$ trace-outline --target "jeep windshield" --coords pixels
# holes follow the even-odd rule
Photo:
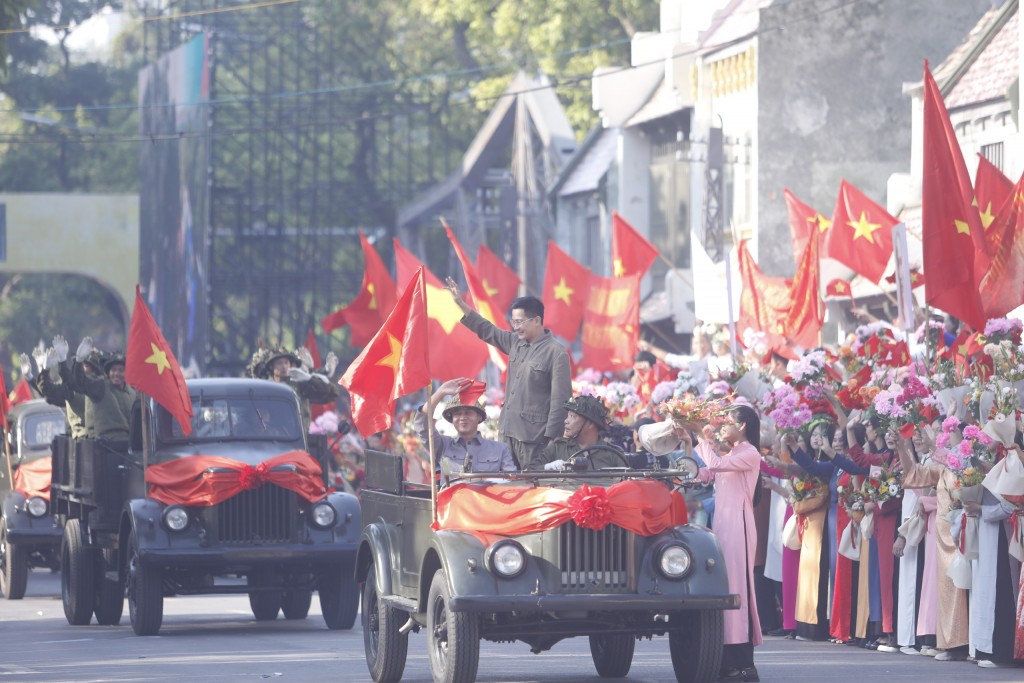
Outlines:
[[[192,433],[186,437],[176,419],[161,408],[159,416],[159,432],[161,440],[218,441],[245,440],[302,441],[302,434],[295,405],[281,400],[238,396],[230,398],[198,398],[193,401]]]
[[[58,412],[25,416],[22,428],[22,437],[25,447],[33,451],[49,450],[52,441],[57,435],[64,434],[66,429],[64,415]]]

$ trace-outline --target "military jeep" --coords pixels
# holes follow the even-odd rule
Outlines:
[[[730,593],[720,548],[710,530],[685,523],[685,506],[674,487],[681,477],[691,482],[696,470],[650,471],[617,468],[613,470],[458,475],[441,491],[403,481],[399,457],[368,451],[366,483],[361,497],[364,525],[356,562],[356,579],[363,583],[361,612],[366,660],[372,679],[378,683],[399,681],[405,669],[409,632],[425,629],[433,680],[448,683],[475,681],[481,640],[526,643],[535,654],[546,651],[565,638],[588,636],[595,669],[603,677],[627,676],[637,639],[666,635],[675,674],[683,683],[715,681],[718,677],[723,647],[723,610],[739,608],[739,596]]]
[[[0,454],[0,566],[0,589],[5,599],[20,600],[25,594],[30,568],[59,569],[58,550],[62,531],[50,509],[51,447],[54,437],[67,431],[64,411],[41,400],[33,400],[14,406],[8,416],[9,429],[5,435],[8,444]]]
[[[137,635],[155,635],[161,628],[165,596],[201,594],[247,594],[256,620],[273,620],[282,611],[287,619],[305,619],[315,589],[328,629],[351,629],[358,609],[359,589],[352,576],[361,523],[358,500],[352,495],[326,489],[327,455],[326,441],[303,433],[297,396],[285,385],[257,379],[203,379],[187,381],[194,412],[191,435],[185,436],[176,420],[151,398],[134,411],[128,443],[91,439],[59,440],[54,456],[53,503],[63,522],[62,561],[62,595],[66,619],[73,625],[89,624],[94,614],[99,624],[118,624],[127,594],[131,625]]]

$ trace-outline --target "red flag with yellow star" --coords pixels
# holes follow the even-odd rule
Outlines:
[[[986,317],[991,318],[1001,317],[1024,303],[1024,174],[1017,184],[1011,187],[1011,192],[1003,203],[989,229],[989,242],[993,249],[990,268],[981,282],[980,291]]]
[[[736,327],[739,335],[748,328],[765,333],[769,337],[768,346],[783,348],[785,344],[783,322],[791,305],[790,282],[784,277],[764,275],[749,253],[746,240],[741,240],[737,253],[738,264],[742,285],[740,300],[740,309]]]
[[[476,270],[480,274],[483,286],[494,303],[498,308],[499,314],[503,316],[509,312],[511,304],[517,296],[519,288],[522,282],[517,273],[508,266],[492,251],[486,245],[481,244],[478,250],[476,260]]]
[[[826,255],[842,263],[876,284],[881,280],[893,251],[892,229],[899,221],[847,181],[842,180],[830,230],[827,234]]]
[[[1013,192],[1014,182],[1008,178],[990,161],[979,153],[974,185],[975,201],[982,227],[986,233],[987,242],[991,253],[997,245],[998,239],[990,228],[996,217],[997,212],[1005,205]]]
[[[392,427],[396,399],[429,385],[431,376],[428,360],[428,294],[425,275],[426,269],[421,264],[409,280],[408,284],[382,326],[348,368],[339,381],[351,394],[353,423],[364,437],[386,430]]]
[[[614,277],[624,277],[636,274],[643,276],[651,266],[659,254],[659,250],[644,237],[616,211],[612,212],[612,267]]]
[[[465,252],[449,226],[442,220],[447,235],[464,270],[471,299],[470,304],[483,317],[502,330],[509,330],[510,328],[501,311],[493,301],[484,285],[482,278],[469,260]],[[503,373],[507,368],[507,356],[494,346],[487,344],[490,359]]]
[[[364,260],[364,274],[360,292],[350,303],[322,319],[321,324],[325,334],[330,334],[332,330],[346,325],[350,326],[350,344],[355,347],[360,347],[366,344],[380,328],[396,302],[396,286],[379,255],[361,230],[359,234]]]
[[[812,230],[816,230],[823,236],[828,230],[832,223],[820,213],[800,200],[788,189],[784,189],[784,194],[790,226],[794,259],[799,259],[802,254],[808,238]]]
[[[636,273],[628,277],[606,278],[590,274],[587,286],[587,294],[581,339],[583,354],[581,365],[603,371],[611,371],[631,368],[639,337],[639,296],[641,273]]]
[[[480,372],[488,358],[488,345],[468,328],[460,323],[463,313],[441,281],[412,254],[400,245],[397,238],[394,243],[397,277],[400,286],[404,286],[415,276],[418,269],[423,267],[427,302],[428,352],[431,378],[443,381],[463,377],[474,377]]]
[[[550,331],[571,343],[576,339],[583,317],[587,283],[590,271],[557,246],[553,241],[549,240],[543,289],[541,298],[545,309],[544,324]]]
[[[820,297],[820,284],[819,235],[812,232],[799,263],[790,288],[791,305],[782,323],[785,336],[798,346],[810,348],[819,345],[819,333],[825,317]]]
[[[986,316],[979,292],[982,278],[988,271],[990,263],[984,230],[977,209],[973,207],[974,193],[961,150],[938,87],[925,61],[924,69],[922,205],[923,270],[927,277],[925,291],[927,304],[953,315],[976,329],[984,329]]]
[[[841,278],[836,278],[827,283],[826,288],[826,295],[833,297],[841,297],[853,299],[851,283]]]
[[[193,413],[192,402],[181,369],[171,349],[141,296],[137,285],[135,302],[130,324],[126,349],[125,366],[125,381],[138,390],[147,394],[176,418],[185,436],[191,434]]]

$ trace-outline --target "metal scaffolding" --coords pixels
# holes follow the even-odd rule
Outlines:
[[[144,6],[145,17],[192,14],[184,18],[145,21],[144,46],[147,61],[154,61],[200,35],[204,36],[209,94],[202,136],[207,138],[206,202],[195,201],[209,214],[189,218],[208,227],[196,247],[205,298],[204,351],[196,361],[199,371],[209,376],[241,374],[258,340],[298,346],[324,315],[351,299],[359,288],[363,269],[357,234],[360,228],[376,239],[388,261],[397,204],[453,172],[469,139],[452,139],[449,122],[453,87],[444,79],[408,84],[388,74],[364,72],[368,37],[356,45],[341,22],[331,20],[340,3],[318,0],[235,11],[200,13],[231,5],[223,0],[157,0]],[[146,197],[148,178],[158,178],[159,159],[142,153],[141,191]],[[166,209],[144,199],[141,220],[145,246],[148,217]],[[164,315],[162,325],[189,324],[176,315]],[[151,258],[143,256],[141,281],[146,284]]]

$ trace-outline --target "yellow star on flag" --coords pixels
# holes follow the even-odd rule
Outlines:
[[[968,346],[966,343],[962,343],[958,348],[957,351],[959,355],[966,356],[968,351]]]
[[[454,301],[450,292],[446,289],[432,285],[428,283],[426,287],[427,311],[428,317],[437,321],[444,330],[446,334],[450,334],[463,316],[462,311]]]
[[[845,283],[841,282],[837,282],[835,286],[836,291],[841,293],[845,291]]]
[[[374,283],[367,283],[367,291],[370,293],[371,297],[368,307],[369,310],[376,310],[378,307]]]
[[[986,207],[985,211],[979,211],[979,215],[984,229],[988,229],[995,217],[991,210],[992,206],[991,202],[989,202],[987,207]]]
[[[967,221],[958,220],[954,220],[955,225],[957,233],[962,234],[970,235],[970,229],[969,225]]]
[[[861,237],[865,238],[869,242],[874,243],[873,236],[874,231],[881,229],[881,224],[874,223],[870,223],[866,216],[866,212],[861,211],[859,221],[848,221],[847,224],[855,230],[854,240]]]
[[[819,232],[822,233],[826,232],[831,226],[832,224],[831,220],[825,217],[819,213],[816,218],[818,224]]]
[[[625,273],[624,266],[621,259],[615,259],[613,263],[613,276],[618,277],[624,276]]]
[[[387,339],[390,348],[388,355],[377,361],[376,365],[391,368],[393,372],[397,375],[398,370],[398,366],[401,360],[402,350],[402,343],[391,333],[387,331]]]
[[[570,296],[575,292],[572,288],[568,287],[564,275],[558,284],[554,286],[554,296],[556,300],[562,301],[567,305],[572,306]]]
[[[482,284],[485,291],[489,297],[492,297],[499,292],[497,289],[491,287],[486,279],[482,279]]]
[[[155,365],[157,370],[158,375],[162,375],[163,370],[170,368],[170,363],[167,358],[166,352],[159,348],[155,343],[151,342],[152,355],[146,358],[144,362]]]

